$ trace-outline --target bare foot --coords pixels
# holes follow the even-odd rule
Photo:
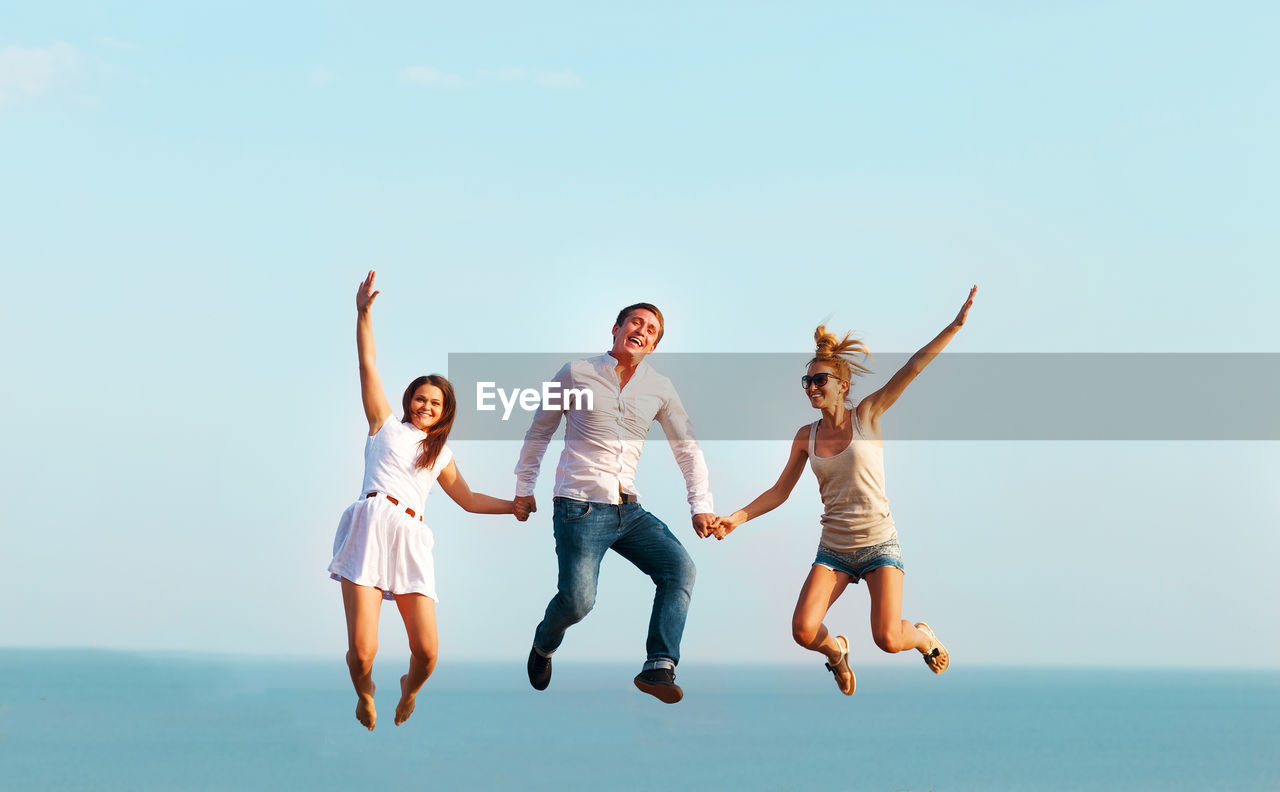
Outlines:
[[[409,719],[414,711],[416,704],[416,694],[410,694],[407,689],[408,675],[401,676],[400,682],[402,691],[402,696],[397,706],[395,716],[395,725],[399,726]]]
[[[374,730],[377,718],[376,709],[374,703],[374,686],[371,682],[369,694],[358,694],[358,702],[356,710],[356,716],[359,722],[366,727],[370,731]]]

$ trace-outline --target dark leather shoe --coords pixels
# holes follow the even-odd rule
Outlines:
[[[683,691],[674,681],[675,674],[673,670],[668,668],[645,669],[633,679],[638,689],[657,698],[665,703],[672,704],[679,702],[683,696]]]
[[[541,691],[548,687],[552,672],[551,657],[546,657],[539,653],[536,648],[531,647],[527,665],[529,681],[534,689]]]

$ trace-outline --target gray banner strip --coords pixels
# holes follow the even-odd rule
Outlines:
[[[883,419],[886,440],[1066,440],[1109,441],[1197,440],[1201,441],[1280,440],[1280,353],[954,353],[939,355],[904,393]],[[757,353],[657,353],[646,361],[672,380],[701,440],[791,440],[798,427],[817,418],[799,384],[810,355]],[[525,408],[540,401],[547,384],[566,361],[590,357],[593,353],[450,353],[448,370],[459,400],[453,438],[463,440],[522,440],[533,413]],[[910,354],[878,354],[868,362],[874,372],[854,381],[855,400],[883,386],[909,359]],[[478,410],[478,385],[482,390],[492,410]],[[523,402],[511,399],[518,388],[524,393]]]

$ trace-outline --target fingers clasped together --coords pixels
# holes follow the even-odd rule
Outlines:
[[[713,536],[718,540],[722,540],[747,519],[743,512],[736,512],[728,516],[720,516],[710,513],[700,513],[692,516],[692,522],[695,533],[701,538],[709,538]],[[514,505],[513,513],[518,521],[527,521],[532,513],[537,511],[535,496],[516,496],[513,500]]]
[[[514,499],[514,515],[518,521],[527,521],[529,517],[532,513],[537,511],[535,496],[516,496]]]
[[[727,516],[722,516],[710,514],[698,514],[693,517],[694,531],[702,538],[708,538],[713,536],[718,540],[722,540],[745,520],[745,516],[740,512]]]

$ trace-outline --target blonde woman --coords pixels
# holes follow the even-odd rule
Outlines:
[[[807,460],[817,478],[823,502],[822,535],[815,561],[801,590],[791,623],[794,640],[801,646],[824,655],[842,694],[853,695],[857,682],[849,663],[849,644],[845,635],[832,636],[823,622],[827,612],[851,582],[866,581],[871,600],[871,624],[874,641],[885,653],[919,650],[932,673],[941,674],[949,667],[949,654],[927,623],[902,620],[901,611],[904,570],[896,529],[885,495],[882,429],[882,417],[933,358],[945,348],[965,322],[976,292],[975,285],[955,319],[906,363],[885,386],[855,403],[851,398],[852,378],[868,371],[858,359],[868,355],[867,347],[847,334],[841,340],[820,325],[815,333],[816,351],[801,382],[812,407],[821,412],[818,420],[797,430],[785,468],[775,484],[742,509],[715,521],[715,536],[721,540],[746,521],[773,510],[786,501],[800,477]]]

